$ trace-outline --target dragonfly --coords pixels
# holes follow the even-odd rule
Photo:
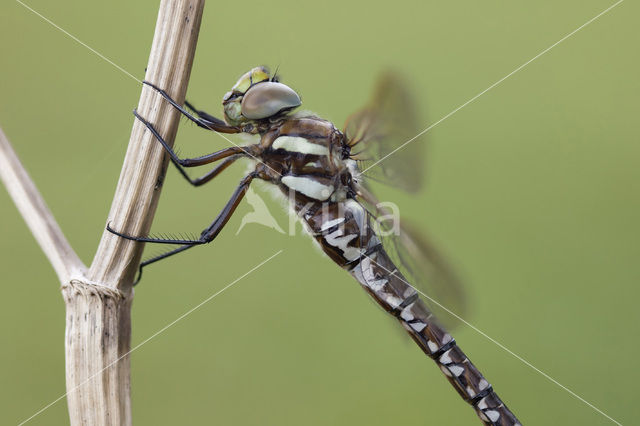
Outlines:
[[[170,97],[167,92],[150,82],[145,82],[198,127],[220,133],[257,135],[259,142],[242,146],[236,145],[194,158],[180,158],[152,124],[134,110],[134,114],[161,144],[181,175],[194,187],[208,183],[241,157],[254,160],[255,166],[241,181],[214,221],[195,239],[171,239],[129,235],[107,226],[107,230],[123,238],[144,243],[174,244],[179,247],[140,263],[137,283],[144,267],[193,247],[213,241],[225,226],[243,198],[253,180],[259,179],[277,186],[289,199],[290,204],[308,232],[332,261],[347,271],[383,309],[397,319],[421,350],[434,361],[464,401],[470,404],[485,425],[520,425],[519,421],[434,315],[428,303],[416,288],[425,284],[444,291],[430,293],[448,295],[452,301],[461,299],[460,283],[448,263],[423,237],[404,221],[394,221],[389,209],[377,200],[366,179],[383,181],[412,192],[420,188],[420,156],[403,149],[386,159],[396,147],[415,136],[417,116],[411,93],[404,79],[392,71],[382,75],[372,98],[364,107],[349,117],[342,131],[329,121],[308,113],[294,111],[303,104],[297,92],[283,83],[265,67],[256,67],[242,75],[222,100],[224,119],[217,118],[187,102],[182,106]],[[191,178],[185,169],[215,163],[215,167],[201,177]]]

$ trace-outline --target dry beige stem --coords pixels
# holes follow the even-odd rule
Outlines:
[[[66,306],[66,384],[70,421],[72,425],[131,425],[130,374],[129,358],[131,327],[130,315],[133,292],[131,286],[143,248],[141,244],[119,238],[107,232],[103,234],[93,262],[88,271],[69,245],[44,201],[18,159],[4,135],[0,130],[0,175],[18,208],[59,277]],[[114,228],[132,234],[144,234],[148,231],[157,203],[166,166],[164,151],[141,122],[134,120],[130,141],[108,219]],[[162,87],[180,103],[184,99],[193,59],[205,0],[162,0],[145,79]],[[143,86],[137,112],[152,122],[168,143],[173,144],[180,115],[150,87]]]

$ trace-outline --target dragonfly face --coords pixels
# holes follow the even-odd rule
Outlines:
[[[256,67],[242,75],[230,91],[226,93],[223,99],[223,105],[225,118],[228,123],[234,126],[244,124],[253,120],[262,120],[270,118],[291,110],[301,105],[300,97],[294,90],[272,78],[266,67]]]

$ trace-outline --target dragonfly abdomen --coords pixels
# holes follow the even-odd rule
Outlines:
[[[521,424],[504,404],[493,390],[490,384],[457,345],[451,335],[436,321],[435,317],[420,298],[416,290],[408,283],[397,269],[381,246],[377,246],[372,252],[363,256],[358,264],[350,272],[376,302],[388,312],[396,317],[421,349],[436,362],[449,381],[465,401],[472,405],[480,419],[487,425],[512,426]]]
[[[365,225],[367,221],[366,211],[355,199],[346,199],[345,201],[333,203],[310,203],[298,202],[295,207],[297,214],[306,222],[309,230],[324,252],[336,263],[343,268],[350,269],[360,261],[362,254],[380,244],[371,229]]]

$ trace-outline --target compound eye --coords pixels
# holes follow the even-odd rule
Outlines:
[[[246,92],[242,100],[242,115],[251,120],[255,120],[267,118],[275,115],[285,110],[288,110],[300,106],[301,102],[300,98],[294,90],[281,83],[268,81],[259,83],[254,85]]]

